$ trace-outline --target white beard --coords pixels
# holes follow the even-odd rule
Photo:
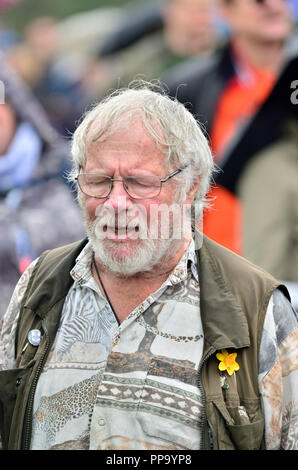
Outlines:
[[[139,238],[119,243],[103,236],[104,231],[103,227],[109,224],[109,217],[105,218],[98,218],[94,221],[90,221],[89,217],[82,204],[85,225],[88,237],[95,255],[102,264],[110,271],[119,276],[127,277],[151,270],[157,265],[161,263],[165,263],[168,258],[171,258],[181,244],[181,240],[171,239],[152,239],[148,236],[144,238]],[[141,219],[139,221],[140,232],[144,234],[144,226]],[[119,247],[125,254],[119,254]],[[113,218],[112,222],[116,221]]]
[[[132,254],[121,257],[117,256],[117,242],[110,240],[99,240],[90,233],[89,234],[89,238],[96,257],[111,271],[118,275],[127,277],[135,275],[139,273],[149,271],[161,261],[166,259],[174,240],[139,240]],[[125,242],[130,244],[135,242]],[[125,243],[121,243],[122,248]]]

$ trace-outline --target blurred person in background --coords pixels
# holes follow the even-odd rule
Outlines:
[[[60,134],[68,136],[74,130],[76,120],[78,119],[87,103],[83,88],[78,78],[72,79],[70,75],[66,76],[59,72],[55,66],[57,57],[60,49],[61,33],[59,29],[59,23],[55,18],[49,17],[40,17],[31,21],[25,28],[23,38],[6,51],[6,61],[29,86],[38,100],[42,105],[46,112],[51,123]]]
[[[245,257],[260,265],[269,272],[273,273],[278,279],[283,279],[290,292],[293,304],[298,312],[298,176],[298,121],[297,116],[288,120],[283,130],[283,134],[279,140],[257,153],[247,164],[237,186],[237,193],[242,203],[243,219],[243,253]]]
[[[142,4],[130,2],[117,9],[108,7],[102,7],[92,12],[85,12],[59,21],[52,17],[40,17],[33,20],[24,28],[23,39],[10,47],[6,54],[9,63],[30,87],[45,109],[51,122],[58,131],[64,135],[68,135],[74,130],[75,122],[89,104],[102,98],[111,89],[126,85],[139,74],[145,79],[160,78],[164,71],[186,58],[195,55],[208,55],[216,46],[222,33],[214,13],[213,4],[214,0],[154,0]],[[81,30],[90,27],[89,39],[81,35]],[[97,35],[93,31],[96,24],[101,33]],[[78,37],[76,41],[73,36]]]
[[[15,284],[30,262],[44,250],[75,240],[84,233],[79,210],[69,187],[63,179],[63,172],[69,168],[69,148],[51,126],[44,111],[23,81],[7,66],[4,57],[0,55],[0,79],[4,86],[4,103],[0,104],[0,220],[1,227],[0,238],[0,319],[5,312]]]
[[[205,61],[193,61],[176,68],[166,79],[170,94],[187,104],[189,108],[206,127],[216,163],[221,169],[215,177],[216,185],[209,194],[210,198],[214,198],[212,210],[204,215],[204,232],[213,239],[267,269],[274,275],[286,281],[298,282],[297,258],[298,254],[297,210],[294,202],[297,198],[292,179],[298,181],[295,135],[297,131],[297,107],[291,101],[291,83],[296,78],[298,50],[297,37],[294,30],[290,6],[286,0],[218,0],[219,10],[230,31],[229,43],[220,51]],[[276,185],[275,170],[284,181]],[[270,197],[273,190],[278,198],[278,207],[274,202],[277,198]],[[278,151],[279,145],[287,151],[287,156]],[[255,161],[256,167],[246,171]],[[250,177],[257,174],[257,179]]]
[[[223,33],[220,24],[217,20],[213,6],[214,0],[167,0],[150,2],[141,6],[132,4],[130,13],[113,33],[109,35],[100,48],[99,55],[100,59],[112,64],[114,76],[112,83],[114,87],[125,86],[138,75],[147,80],[158,79],[171,67],[191,56],[204,55],[210,54],[221,39]]]
[[[219,24],[216,24],[215,9],[213,8],[214,0],[171,0],[165,3],[163,11],[164,39],[170,52],[171,51],[175,61],[179,61],[183,58],[194,55],[207,54],[213,51],[219,38]]]

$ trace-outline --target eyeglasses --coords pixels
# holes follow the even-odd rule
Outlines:
[[[163,179],[155,175],[127,176],[122,179],[116,179],[105,175],[92,173],[81,173],[75,178],[81,191],[86,195],[95,198],[107,198],[110,194],[113,188],[114,181],[118,181],[122,182],[124,189],[131,198],[136,199],[149,199],[157,197],[160,193],[162,184],[183,171],[188,165],[184,165]]]

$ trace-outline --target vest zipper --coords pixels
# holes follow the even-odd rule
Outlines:
[[[201,433],[201,437],[200,450],[210,450],[210,443],[213,436],[210,435],[211,431],[208,427],[207,419],[206,406],[206,395],[202,384],[201,375],[202,368],[204,364],[209,358],[212,355],[216,352],[216,349],[211,349],[207,354],[201,361],[198,371],[198,375],[199,379],[198,383],[198,387],[200,391],[202,400],[202,406],[203,414],[200,426]]]
[[[42,321],[43,330],[45,334],[46,340],[44,351],[41,357],[34,376],[29,393],[26,408],[24,419],[22,435],[22,439],[21,448],[23,450],[29,450],[30,448],[31,435],[32,425],[32,417],[34,398],[37,385],[39,377],[44,365],[48,352],[50,345],[49,337],[47,328],[45,325],[44,321]]]

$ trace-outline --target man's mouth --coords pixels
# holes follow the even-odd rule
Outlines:
[[[104,225],[102,230],[105,234],[106,232],[107,238],[109,238],[119,240],[135,239],[136,235],[139,231],[139,226],[137,225],[132,227],[126,226],[112,226]]]

